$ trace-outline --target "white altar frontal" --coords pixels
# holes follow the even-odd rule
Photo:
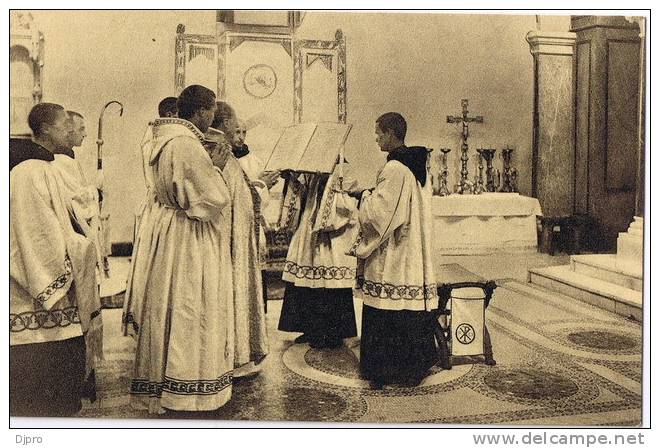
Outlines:
[[[434,225],[434,250],[438,253],[444,255],[485,254],[497,252],[536,250],[537,244],[537,230],[536,217],[543,215],[538,199],[521,195],[517,193],[485,193],[478,195],[464,195],[454,194],[447,196],[434,196],[432,200]]]

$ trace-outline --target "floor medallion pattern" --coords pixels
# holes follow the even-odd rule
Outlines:
[[[570,405],[572,403],[586,403],[598,397],[599,391],[596,385],[577,378],[571,372],[559,370],[550,370],[547,365],[522,365],[507,367],[496,367],[492,370],[484,371],[471,384],[473,389],[487,396],[500,400],[530,405],[537,405],[553,407]]]
[[[639,342],[632,337],[622,334],[610,331],[596,330],[584,330],[580,331],[572,331],[567,335],[567,339],[572,343],[576,345],[596,350],[623,351],[639,347]]]
[[[234,381],[231,401],[216,411],[185,416],[170,412],[163,417],[130,409],[128,392],[133,365],[134,347],[120,333],[121,309],[104,309],[105,346],[110,352],[97,371],[99,400],[94,404],[86,403],[79,417],[111,419],[188,419],[223,421],[270,421],[385,423],[431,423],[449,425],[477,424],[593,426],[598,425],[636,426],[641,422],[642,396],[642,338],[640,325],[583,303],[574,303],[512,280],[501,281],[486,315],[497,366],[488,366],[476,359],[458,360],[449,371],[435,366],[419,386],[413,387],[390,385],[381,390],[373,390],[359,375],[359,338],[346,339],[343,347],[336,349],[315,349],[306,344],[294,344],[293,339],[299,335],[277,331],[281,301],[269,301],[267,318],[271,351],[262,364],[262,371],[255,379]]]
[[[458,389],[467,385],[469,380],[474,374],[474,364],[457,365],[448,371],[436,366],[431,369],[428,376],[416,387],[409,387],[398,385],[387,385],[381,390],[372,390],[368,381],[361,379],[359,371],[359,351],[355,345],[355,341],[349,341],[346,346],[336,349],[317,349],[311,348],[307,345],[293,344],[284,352],[283,359],[285,366],[294,373],[308,380],[321,384],[356,390],[366,396],[409,396],[433,394]]]

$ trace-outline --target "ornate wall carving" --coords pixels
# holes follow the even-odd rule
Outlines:
[[[205,85],[215,90],[219,99],[226,100],[236,107],[240,116],[248,116],[267,111],[277,116],[281,126],[306,121],[303,111],[307,105],[309,120],[346,122],[347,117],[346,60],[346,40],[341,30],[337,30],[334,40],[296,40],[292,33],[271,34],[264,32],[242,31],[247,25],[228,27],[226,13],[218,25],[218,36],[186,34],[184,25],[178,25],[175,42],[175,63],[174,82],[176,96],[188,85],[195,83]],[[303,19],[299,16],[292,16],[296,27]],[[317,64],[325,70],[326,75],[319,75]],[[329,116],[327,112],[328,108],[337,109]],[[284,59],[281,49],[289,57]],[[310,90],[303,90],[306,83]],[[326,90],[334,91],[328,96]],[[281,103],[286,102],[285,111]]]
[[[44,49],[44,36],[35,23],[31,14],[12,11],[10,17],[10,136],[17,136],[29,135],[30,131],[27,122],[27,117],[31,108],[42,101],[43,95],[42,87],[43,83]]]

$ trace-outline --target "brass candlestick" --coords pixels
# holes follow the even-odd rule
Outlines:
[[[494,192],[498,189],[495,185],[494,175],[493,168],[493,161],[496,150],[494,149],[484,149],[482,154],[486,162],[487,167],[486,170],[486,191],[490,192]]]
[[[513,192],[512,184],[511,179],[512,181],[511,162],[512,154],[514,150],[508,147],[502,150],[503,168],[503,174],[502,185],[499,191],[502,192]]]
[[[449,148],[441,148],[440,150],[442,154],[441,157],[441,162],[440,185],[438,195],[441,196],[447,196],[451,193],[448,189],[448,154],[452,150]]]
[[[484,187],[483,170],[484,153],[485,149],[477,149],[478,157],[478,175],[476,176],[474,190],[474,194],[480,194],[486,192],[486,188]]]

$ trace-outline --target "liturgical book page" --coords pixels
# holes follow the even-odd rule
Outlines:
[[[265,171],[290,170],[296,170],[299,162],[301,159],[314,132],[316,127],[316,123],[306,123],[304,124],[299,124],[286,127],[277,142],[265,166]]]
[[[339,154],[353,126],[341,123],[322,122],[318,124],[315,131],[301,160],[298,165],[300,171],[312,172],[331,173],[338,159]]]
[[[338,123],[322,122],[324,123],[308,123],[295,125],[287,127],[276,144],[265,167],[265,171],[284,170],[290,170],[304,172],[314,172],[331,173],[336,163],[340,152],[353,125]]]

